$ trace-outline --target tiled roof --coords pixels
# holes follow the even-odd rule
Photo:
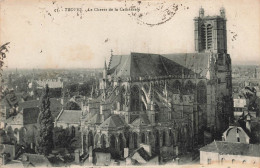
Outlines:
[[[63,110],[62,114],[60,116],[57,121],[58,122],[66,123],[71,124],[78,124],[80,123],[80,119],[82,114],[82,111],[80,110]]]
[[[237,143],[222,141],[213,141],[213,142],[199,149],[202,151],[211,152],[222,154],[236,155],[251,156],[260,157],[260,152],[259,154],[260,149],[260,145],[258,144],[253,144]]]
[[[109,71],[108,73],[114,76],[125,77],[137,77],[152,76],[152,77],[156,76],[177,75],[182,75],[182,73],[187,74],[193,74],[195,73],[203,75],[201,76],[206,76],[208,69],[208,65],[209,53],[198,53],[176,54],[170,54],[160,55],[156,54],[138,53],[132,53],[129,55],[113,55],[111,58],[111,63],[109,67]]]
[[[32,108],[39,107],[40,101],[38,100],[33,100],[29,101],[19,102],[18,110],[19,108],[19,110],[28,108]]]
[[[100,126],[102,128],[116,128],[120,127],[125,126],[126,123],[125,122],[119,115],[112,115],[104,121]]]

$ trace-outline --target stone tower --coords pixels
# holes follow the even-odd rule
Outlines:
[[[206,52],[221,53],[225,53],[227,52],[226,33],[226,23],[225,12],[224,8],[220,8],[220,15],[218,16],[205,16],[204,13],[204,9],[200,7],[199,13],[199,17],[194,18],[195,26],[195,51],[200,52]]]

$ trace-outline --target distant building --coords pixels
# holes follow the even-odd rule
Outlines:
[[[37,83],[38,87],[44,88],[46,85],[47,83],[50,89],[59,88],[63,88],[63,81],[61,81],[61,78],[57,78],[59,79],[54,79],[38,80],[34,81]],[[30,86],[33,84],[29,83],[29,87]]]
[[[245,97],[238,94],[236,94],[232,97],[235,97],[233,98],[234,112],[234,117],[237,118],[242,115],[243,111],[246,110],[249,102],[249,99],[245,98]]]
[[[2,127],[5,131],[7,137],[8,143],[15,143],[26,146],[29,145],[33,145],[33,147],[36,143],[36,136],[38,133],[38,126],[37,122],[40,111],[40,100],[32,100],[30,101],[18,102],[15,109],[15,113],[10,114],[10,109],[9,111],[7,110],[9,105],[5,106],[6,111],[3,111],[5,118],[1,118]],[[50,98],[50,108],[52,115],[53,120],[57,115],[58,115],[62,108],[62,101],[59,99]]]
[[[243,128],[235,126],[230,126],[223,134],[222,139],[223,141],[230,142],[245,143],[249,144],[250,140],[250,138],[247,134],[243,129]]]
[[[256,166],[260,165],[260,145],[258,144],[237,143],[237,142],[216,141],[213,141],[213,142],[201,148],[200,149],[200,164],[226,164],[230,165],[239,164],[250,164]]]

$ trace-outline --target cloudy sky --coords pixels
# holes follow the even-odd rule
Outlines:
[[[219,15],[219,10],[222,6],[226,9],[228,50],[234,64],[255,64],[260,62],[260,1],[254,0],[233,0],[206,0],[194,1],[188,0],[164,1],[106,1],[102,2],[78,0],[77,2],[57,0],[58,1],[44,0],[35,1],[25,0],[11,0],[7,1],[1,1],[1,23],[1,32],[0,37],[1,43],[10,42],[9,49],[5,63],[9,68],[88,68],[103,67],[105,59],[109,61],[111,48],[114,54],[129,54],[130,52],[161,53],[173,53],[194,52],[194,27],[193,18],[198,15],[201,5],[205,11],[205,15]],[[128,9],[132,6],[139,11],[119,11],[126,8]],[[82,11],[66,11],[66,8],[80,8]],[[110,7],[114,11],[109,11]]]

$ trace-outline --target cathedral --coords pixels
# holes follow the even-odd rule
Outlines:
[[[231,60],[230,56],[227,52],[227,39],[225,10],[221,7],[219,16],[205,16],[203,7],[199,11],[199,17],[194,18],[194,29],[195,53],[189,53],[160,54],[141,53],[135,53],[133,52],[128,55],[111,55],[109,63],[104,65],[103,76],[99,83],[99,86],[92,88],[91,98],[86,101],[86,109],[82,115],[81,121],[82,151],[87,152],[90,148],[108,148],[113,149],[122,157],[126,148],[130,151],[137,149],[143,144],[149,145],[152,153],[160,154],[163,151],[175,151],[178,146],[178,152],[190,151],[199,145],[204,143],[204,136],[206,132],[215,138],[228,127],[229,123],[233,118],[232,113],[232,107]]]

